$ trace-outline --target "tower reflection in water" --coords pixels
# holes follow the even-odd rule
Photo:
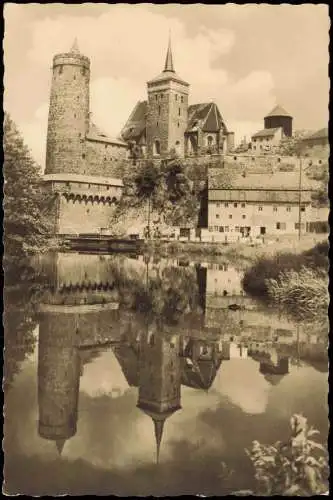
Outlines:
[[[130,387],[138,387],[137,407],[152,419],[152,430],[155,434],[156,444],[156,459],[158,463],[164,428],[169,418],[181,408],[181,385],[207,392],[212,385],[223,360],[234,358],[243,359],[249,355],[259,363],[258,369],[274,383],[288,372],[288,359],[271,360],[272,352],[261,356],[251,347],[225,337],[229,326],[208,327],[201,317],[207,314],[206,287],[206,271],[196,271],[200,313],[192,314],[191,328],[181,318],[176,325],[167,325],[158,317],[148,319],[135,312],[127,318],[128,311],[119,307],[119,294],[103,259],[98,256],[84,256],[83,260],[58,254],[51,267],[56,276],[51,280],[52,288],[40,308],[39,349],[38,368],[39,433],[42,438],[54,441],[60,455],[67,441],[76,434],[78,423],[78,407],[80,379],[85,361],[96,347],[104,346],[112,349]],[[199,314],[196,328],[193,324],[194,314]]]

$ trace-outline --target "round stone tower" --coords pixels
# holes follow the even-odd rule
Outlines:
[[[58,314],[50,312],[44,312],[40,314],[38,363],[38,394],[39,414],[38,433],[44,439],[54,441],[60,455],[66,441],[75,435],[77,430],[78,408],[79,389],[81,365],[76,339],[76,327],[77,323],[75,314]]]
[[[53,59],[53,71],[50,98],[48,123],[46,161],[45,174],[63,174],[71,173],[78,174],[82,173],[85,157],[85,138],[89,128],[89,94],[90,72],[90,60],[79,52],[76,39],[70,52],[55,55]]]

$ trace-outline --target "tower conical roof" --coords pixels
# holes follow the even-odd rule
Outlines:
[[[61,456],[64,446],[66,442],[66,439],[59,439],[56,441],[56,445],[59,455],[60,456]]]
[[[78,45],[78,41],[76,37],[75,38],[73,44],[71,48],[71,53],[80,54],[79,48]]]
[[[166,58],[165,63],[164,72],[175,72],[173,64],[173,59],[171,45],[171,37],[169,34],[169,40]]]
[[[163,431],[165,422],[165,418],[163,419],[157,419],[153,418],[156,443],[156,461],[158,465],[159,461],[160,447],[163,435]]]
[[[268,117],[272,117],[276,116],[281,117],[279,116],[291,117],[291,115],[280,105],[276,105],[271,112],[267,114],[265,118]]]

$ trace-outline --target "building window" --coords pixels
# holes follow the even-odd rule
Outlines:
[[[107,149],[108,145],[106,143],[105,145],[105,149]]]
[[[163,94],[160,94],[160,99],[163,99]]]
[[[224,230],[225,232],[229,232],[229,226],[225,226]]]
[[[280,157],[279,159],[278,157],[277,162],[280,163],[281,161]]]
[[[76,118],[76,114],[74,112],[74,118]]]
[[[158,106],[158,114],[160,115],[161,110],[161,106]]]
[[[213,232],[213,227],[211,226],[209,226],[209,232]]]
[[[85,159],[85,153],[83,153],[82,156],[83,159]]]
[[[156,93],[155,98],[157,101],[158,99],[158,95]]]
[[[305,206],[302,206],[301,209],[302,212],[305,212]]]
[[[245,213],[244,215],[243,213],[242,218],[245,219],[246,217]]]
[[[218,203],[220,202],[216,203],[216,207],[220,208],[218,207],[220,207],[220,203]]]
[[[291,207],[288,207],[286,208],[287,212],[291,212]]]
[[[181,112],[181,108],[179,108],[178,110],[178,114],[180,117]]]
[[[297,229],[298,230],[300,226],[299,223],[295,223],[295,229]],[[301,223],[301,229],[304,229],[304,223]]]
[[[245,208],[245,203],[242,203],[241,206],[243,208]]]
[[[104,161],[108,160],[107,159],[106,155],[104,158]]]
[[[207,143],[208,147],[212,146],[213,141],[213,137],[212,136],[208,136],[207,139]]]
[[[224,206],[227,207],[228,207],[228,203],[225,203]]]
[[[235,229],[236,232],[239,232],[240,231],[240,227],[238,226],[236,226]]]
[[[220,215],[218,214],[216,214],[216,218],[219,219],[220,217]]]
[[[232,215],[230,213],[229,215],[229,219],[232,219]]]
[[[236,203],[234,203],[234,207],[237,208],[238,204]]]
[[[277,212],[277,207],[273,207],[273,211],[276,212]]]
[[[182,95],[181,97],[181,103],[185,102],[184,101],[184,99]]]
[[[176,93],[175,95],[175,99],[177,102],[178,98],[178,95]]]
[[[319,160],[318,163],[321,164],[322,164],[322,160]]]
[[[179,126],[179,121],[177,124],[177,125],[179,129],[180,124]]]
[[[156,125],[158,128],[159,123],[157,120]]]
[[[276,229],[283,230],[287,229],[286,228],[286,223],[282,223],[278,222],[277,224],[276,222]]]
[[[74,75],[73,78],[73,80],[76,80],[76,75]]]
[[[234,160],[236,161],[237,160],[237,156],[234,156]]]
[[[219,226],[214,226],[214,231],[217,232],[219,231]]]
[[[263,209],[262,205],[261,207],[260,205],[258,208],[258,211],[262,211]]]
[[[87,209],[86,213],[89,214],[90,213],[90,209]]]
[[[219,232],[224,232],[224,227],[222,226],[219,227]]]

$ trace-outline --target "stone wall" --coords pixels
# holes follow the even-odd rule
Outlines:
[[[108,177],[117,177],[119,172],[119,167],[126,159],[127,147],[115,144],[87,139],[86,142],[86,153],[85,162],[81,173],[85,175],[92,175]]]
[[[47,139],[46,166],[45,173],[81,173],[85,152],[85,136],[88,131],[89,123],[89,83],[90,77],[89,60],[83,56],[72,54],[55,56],[54,61],[50,100]]]

